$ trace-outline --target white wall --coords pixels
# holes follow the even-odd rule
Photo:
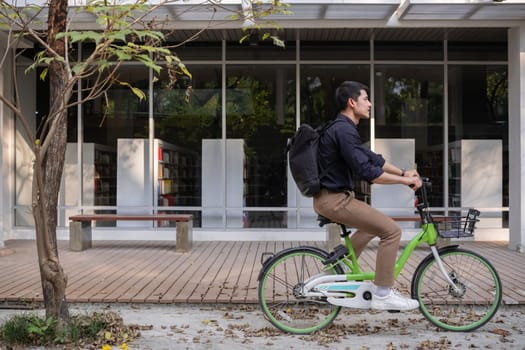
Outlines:
[[[243,216],[244,198],[245,200],[244,188],[245,154],[244,143],[244,139],[229,139],[225,141],[220,139],[202,139],[202,161],[201,168],[202,173],[201,177],[202,181],[202,227],[219,227],[223,226],[223,218],[224,206],[231,208],[242,208],[237,210],[228,210],[226,213],[226,226],[229,228],[242,228],[244,225]]]
[[[80,185],[79,181],[80,177],[79,172],[78,162],[77,143],[67,143],[64,166],[59,197],[59,206],[64,207],[74,207],[79,206],[81,202],[80,197]],[[82,177],[83,185],[82,202],[86,205],[95,205],[94,194],[95,162],[95,151],[96,145],[93,143],[84,143],[82,150]],[[58,226],[67,226],[69,223],[68,217],[72,215],[77,214],[79,210],[75,209],[60,209],[58,212]]]
[[[119,214],[143,214],[151,212],[145,207],[151,207],[153,202],[153,190],[150,169],[150,161],[152,153],[149,139],[118,139],[117,144],[117,205]],[[152,227],[152,222],[130,221],[119,221],[116,226],[129,227]]]
[[[5,134],[6,132],[4,128],[5,121],[7,117],[6,109],[0,101],[0,175],[2,179],[0,182],[0,248],[4,247],[4,236],[5,226],[4,218],[6,207],[5,203],[5,198],[7,198],[4,193],[5,192],[4,188],[6,187],[5,179],[4,156],[4,144],[6,140]],[[4,92],[6,72],[8,71],[6,65],[0,67],[0,94],[3,94]],[[2,36],[0,36],[0,52],[5,52],[6,48],[4,40]]]
[[[407,186],[401,185],[389,185],[375,184],[371,186],[371,205],[391,216],[398,215],[414,215],[414,208],[415,196],[414,191]],[[389,163],[393,164],[402,169],[414,169],[415,159],[415,139],[408,139],[395,138],[391,139],[375,139],[375,152],[382,155]]]
[[[16,198],[16,205],[25,205],[25,209],[16,210],[14,219],[17,226],[34,226],[33,216],[31,212],[32,192],[33,166],[34,154],[31,148],[33,142],[25,132],[20,121],[16,121],[15,126],[16,130],[15,137],[14,161],[16,162],[15,169],[14,189]],[[25,72],[27,67],[19,64],[16,69],[17,73],[18,88],[21,100],[25,102],[21,106],[21,110],[32,131],[36,130],[36,120],[35,116],[36,110],[36,75],[35,71]],[[27,59],[27,65],[33,63]]]
[[[525,24],[519,27],[510,29],[508,37],[509,77],[509,189],[509,205],[510,209],[509,226],[509,249],[525,252],[525,140],[523,136],[525,132]]]
[[[32,225],[32,216],[30,211],[31,197],[31,181],[33,153],[29,147],[31,143],[25,134],[20,132],[21,127],[17,130],[17,124],[12,111],[0,102],[0,238],[0,248],[4,245],[5,240],[19,238],[20,232],[23,231],[22,236],[27,236],[27,229],[20,228],[15,231],[14,224],[23,225],[25,220],[15,221],[13,205],[14,205],[14,198],[22,198],[26,193],[28,208],[24,210],[29,218],[28,223]],[[16,73],[20,98],[23,102],[21,108],[29,127],[34,130],[35,124],[36,93],[35,88],[36,76],[34,72],[25,73],[25,68],[33,62],[22,57],[17,58],[19,64],[15,67],[10,55],[3,56],[7,49],[7,36],[0,31],[0,51],[2,59],[0,67],[0,93],[6,96],[13,96],[13,78]],[[15,174],[15,159],[19,164],[26,163],[28,166],[25,174],[18,169]],[[30,48],[33,44],[26,40],[17,41],[18,48]],[[30,229],[29,238],[35,238],[34,229]],[[20,177],[30,178],[25,183]],[[19,188],[14,188],[16,183]]]

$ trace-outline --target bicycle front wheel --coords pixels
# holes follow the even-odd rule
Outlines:
[[[492,318],[499,308],[502,296],[502,288],[500,279],[496,271],[489,261],[480,255],[471,251],[453,247],[440,250],[439,255],[442,261],[445,272],[454,283],[456,287],[451,286],[441,271],[436,260],[431,254],[420,264],[416,270],[412,284],[412,297],[419,301],[422,313],[430,322],[443,329],[453,331],[471,331],[484,325]]]
[[[327,302],[325,297],[307,297],[302,295],[302,288],[306,280],[313,276],[324,274],[342,274],[342,269],[338,266],[328,269],[322,264],[329,254],[313,247],[296,247],[276,255],[269,262],[264,265],[259,278],[259,302],[263,312],[271,323],[282,331],[295,334],[308,334],[326,327],[335,319],[341,308]]]

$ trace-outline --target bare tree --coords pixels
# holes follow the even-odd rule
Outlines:
[[[66,297],[67,277],[60,263],[56,238],[58,197],[64,164],[67,141],[67,110],[73,106],[104,97],[108,89],[115,84],[127,86],[140,98],[145,98],[145,93],[119,78],[119,69],[122,63],[128,61],[138,61],[150,68],[158,75],[162,69],[168,69],[170,80],[177,80],[181,75],[192,76],[174,52],[174,48],[166,45],[166,32],[162,30],[164,21],[157,19],[152,15],[158,8],[181,0],[164,0],[151,5],[145,0],[124,1],[116,0],[100,0],[90,1],[79,10],[90,13],[96,18],[99,29],[91,31],[75,31],[70,29],[70,15],[67,0],[49,0],[47,6],[33,6],[17,7],[14,3],[1,0],[0,5],[0,23],[8,38],[8,50],[0,60],[0,68],[12,54],[12,61],[16,61],[17,47],[20,40],[29,40],[41,49],[36,55],[30,69],[43,68],[40,78],[49,78],[50,94],[49,111],[36,131],[31,129],[21,107],[22,103],[16,85],[16,75],[12,79],[15,85],[13,96],[0,95],[0,101],[7,106],[21,123],[25,132],[34,143],[32,147],[34,154],[32,209],[35,224],[36,240],[46,316],[56,318],[62,323],[68,321],[69,315]],[[278,1],[254,5],[251,0],[242,0],[242,9],[237,13],[232,13],[231,20],[242,20],[248,28],[262,29],[256,20],[271,14],[288,12],[285,5]],[[95,45],[93,51],[85,58],[77,57],[73,60],[71,50],[77,45],[88,42]],[[205,0],[200,6],[207,5],[211,11],[221,6],[219,2]],[[81,89],[81,98],[71,100],[77,89]],[[278,38],[273,37],[274,43],[283,45]],[[251,33],[247,32],[241,41]],[[263,38],[272,36],[265,33]],[[194,40],[194,35],[186,41]]]

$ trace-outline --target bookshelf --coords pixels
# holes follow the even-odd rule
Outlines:
[[[155,145],[157,156],[155,160],[157,172],[155,176],[157,180],[157,202],[159,206],[199,206],[199,189],[196,184],[200,184],[200,161],[198,153],[160,140],[156,140]]]
[[[94,188],[95,198],[94,196],[95,205],[106,206],[116,205],[116,153],[114,149],[100,145],[96,145],[94,151],[94,163],[95,169]]]
[[[180,206],[199,205],[200,199],[200,160],[198,153],[155,138],[152,143],[153,152],[150,151],[150,141],[146,139],[118,139],[117,176],[117,204],[119,213],[141,214],[150,212],[152,207]],[[118,226],[151,226],[149,222],[118,222]],[[157,223],[161,226],[166,223]],[[152,163],[149,161],[153,155]],[[153,171],[149,171],[153,165]]]

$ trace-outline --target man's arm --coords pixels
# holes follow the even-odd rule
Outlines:
[[[384,171],[390,174],[401,176],[406,176],[407,174],[405,170],[403,169],[401,169],[388,162],[385,162],[382,168],[383,168]]]
[[[415,191],[423,185],[419,177],[419,175],[415,169],[409,170],[404,170],[399,168],[388,162],[385,162],[382,168],[385,171],[378,177],[371,182],[379,184],[403,184],[412,187]]]

